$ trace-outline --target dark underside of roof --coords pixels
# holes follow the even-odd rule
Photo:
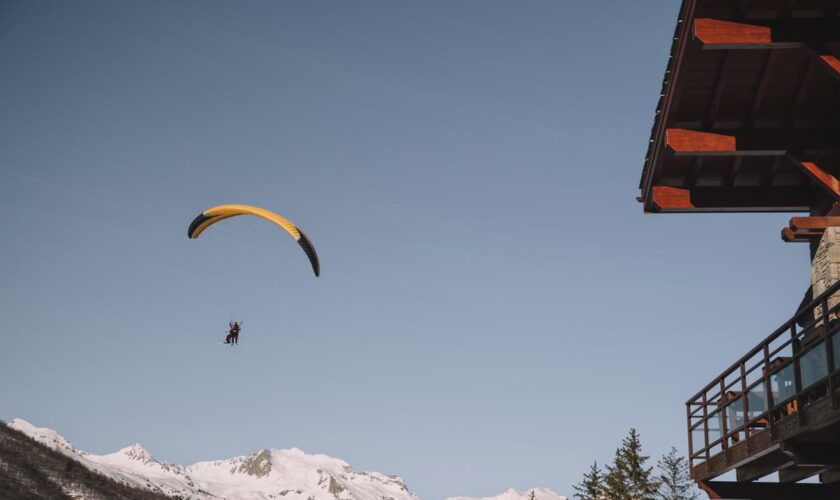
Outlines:
[[[640,185],[642,201],[646,212],[759,211],[820,211],[832,197],[817,180],[840,176],[840,65],[840,0],[684,0],[665,76]]]

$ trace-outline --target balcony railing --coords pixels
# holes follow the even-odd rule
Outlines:
[[[690,464],[692,468],[721,453],[726,453],[730,446],[749,439],[751,435],[770,430],[774,422],[794,413],[827,394],[832,394],[840,376],[840,303],[829,308],[829,298],[840,290],[839,281],[798,311],[794,316],[710,383],[687,402],[687,415]]]

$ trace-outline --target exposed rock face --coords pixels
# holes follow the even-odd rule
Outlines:
[[[329,484],[328,491],[332,494],[337,498],[339,497],[339,494],[345,491],[345,488],[339,483],[331,476],[329,478]]]
[[[231,475],[237,472],[247,474],[256,477],[266,477],[271,471],[272,464],[271,461],[271,450],[265,449],[247,458],[240,464],[238,468],[235,467],[231,469]]]

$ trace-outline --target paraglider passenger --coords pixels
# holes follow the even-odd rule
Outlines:
[[[226,338],[225,343],[232,344],[238,344],[238,339],[240,330],[240,326],[238,322],[233,322],[229,324],[229,333]]]

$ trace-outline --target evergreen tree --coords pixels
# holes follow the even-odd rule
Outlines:
[[[697,494],[693,492],[694,486],[689,474],[687,460],[678,454],[676,448],[672,447],[669,453],[663,457],[658,463],[658,467],[661,473],[658,477],[660,487],[658,495],[663,500],[697,500]]]
[[[574,496],[581,500],[602,500],[604,497],[604,477],[596,461],[591,467],[589,473],[584,473],[582,481],[573,487],[576,492]]]
[[[627,485],[626,466],[621,452],[621,448],[616,450],[612,465],[607,465],[607,473],[604,478],[604,490],[605,496],[611,500],[626,500],[630,498]]]
[[[635,429],[631,429],[627,437],[623,439],[621,447],[617,450],[613,464],[608,467],[608,473],[606,477],[606,495],[612,500],[657,500],[658,484],[651,476],[653,467],[645,467],[645,463],[650,457],[642,455],[641,445],[639,435]]]

